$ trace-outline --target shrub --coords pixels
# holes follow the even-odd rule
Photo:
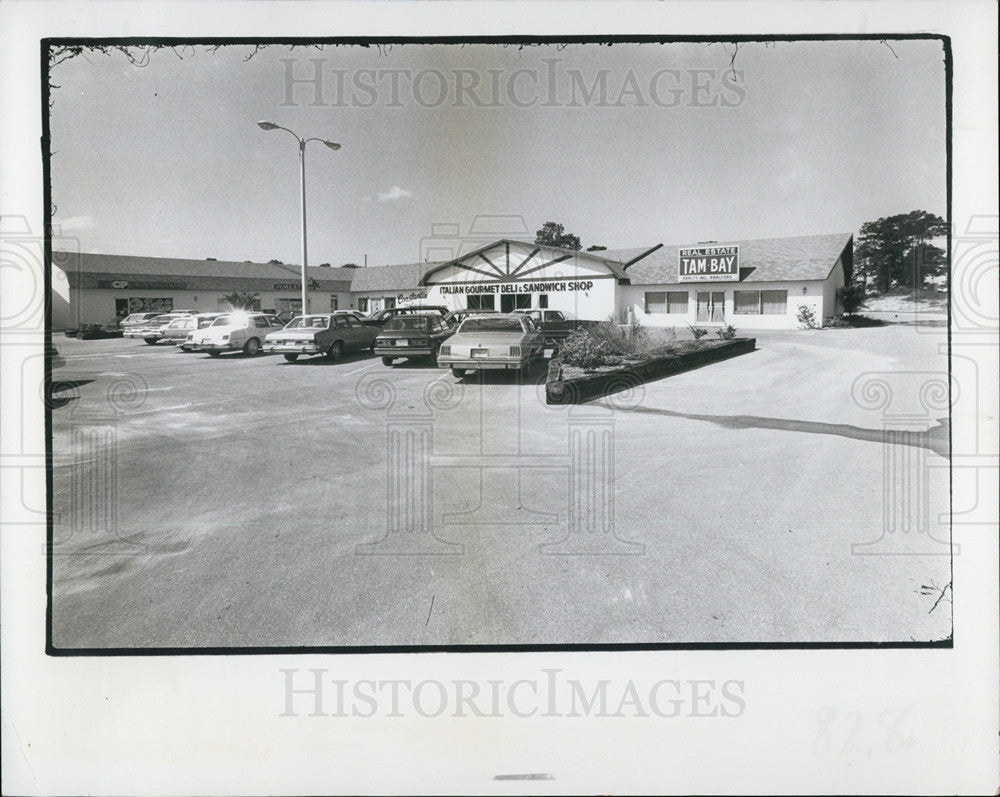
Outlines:
[[[625,355],[634,353],[631,343],[626,337],[622,329],[613,323],[605,321],[588,327],[587,331],[595,343],[605,355]]]
[[[716,333],[719,338],[726,340],[730,340],[735,339],[737,330],[734,325],[727,325],[727,327],[716,330]]]
[[[816,319],[814,309],[808,305],[800,305],[798,308],[797,319],[801,327],[807,329],[815,329],[819,326]]]
[[[708,334],[708,330],[701,328],[697,328],[691,325],[687,326],[693,335],[695,340],[699,340]]]
[[[857,314],[847,314],[831,318],[824,327],[837,329],[884,326],[885,322],[880,320]]]
[[[840,289],[840,299],[843,312],[848,315],[856,313],[862,306],[866,298],[866,289],[864,283],[853,283]]]
[[[637,350],[645,348],[649,337],[647,328],[643,326],[638,317],[634,317],[628,328],[627,337],[631,346]]]
[[[604,364],[607,358],[607,353],[596,335],[589,328],[582,328],[574,331],[563,341],[560,347],[560,358],[564,364],[590,370]]]

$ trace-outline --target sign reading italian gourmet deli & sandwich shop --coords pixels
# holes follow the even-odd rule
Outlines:
[[[679,249],[679,282],[739,281],[739,246],[702,246]]]

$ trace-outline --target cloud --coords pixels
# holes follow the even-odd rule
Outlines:
[[[379,202],[398,201],[407,198],[412,197],[412,193],[405,189],[395,185],[393,185],[388,191],[379,193],[377,197]]]
[[[85,215],[79,216],[71,216],[61,220],[58,224],[62,232],[77,231],[93,228],[95,224],[94,220],[91,216]]]

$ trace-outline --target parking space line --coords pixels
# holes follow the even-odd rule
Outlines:
[[[345,376],[350,376],[370,369],[374,367],[380,363],[371,363],[371,364],[347,373]]]

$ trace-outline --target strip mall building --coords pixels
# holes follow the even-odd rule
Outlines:
[[[840,312],[840,296],[853,268],[853,235],[846,233],[787,238],[718,242],[591,252],[569,250],[510,239],[497,240],[447,261],[358,268],[308,267],[310,312],[349,309],[370,312],[387,307],[420,304],[444,305],[450,308],[490,308],[504,312],[524,308],[555,308],[576,319],[629,321],[632,317],[654,327],[733,325],[741,329],[795,329],[802,307],[810,308],[818,324]],[[261,310],[300,311],[299,266],[58,252],[53,253],[52,326],[56,331],[90,323],[104,323],[132,312],[192,309],[206,312],[227,309],[233,292],[258,294]]]

